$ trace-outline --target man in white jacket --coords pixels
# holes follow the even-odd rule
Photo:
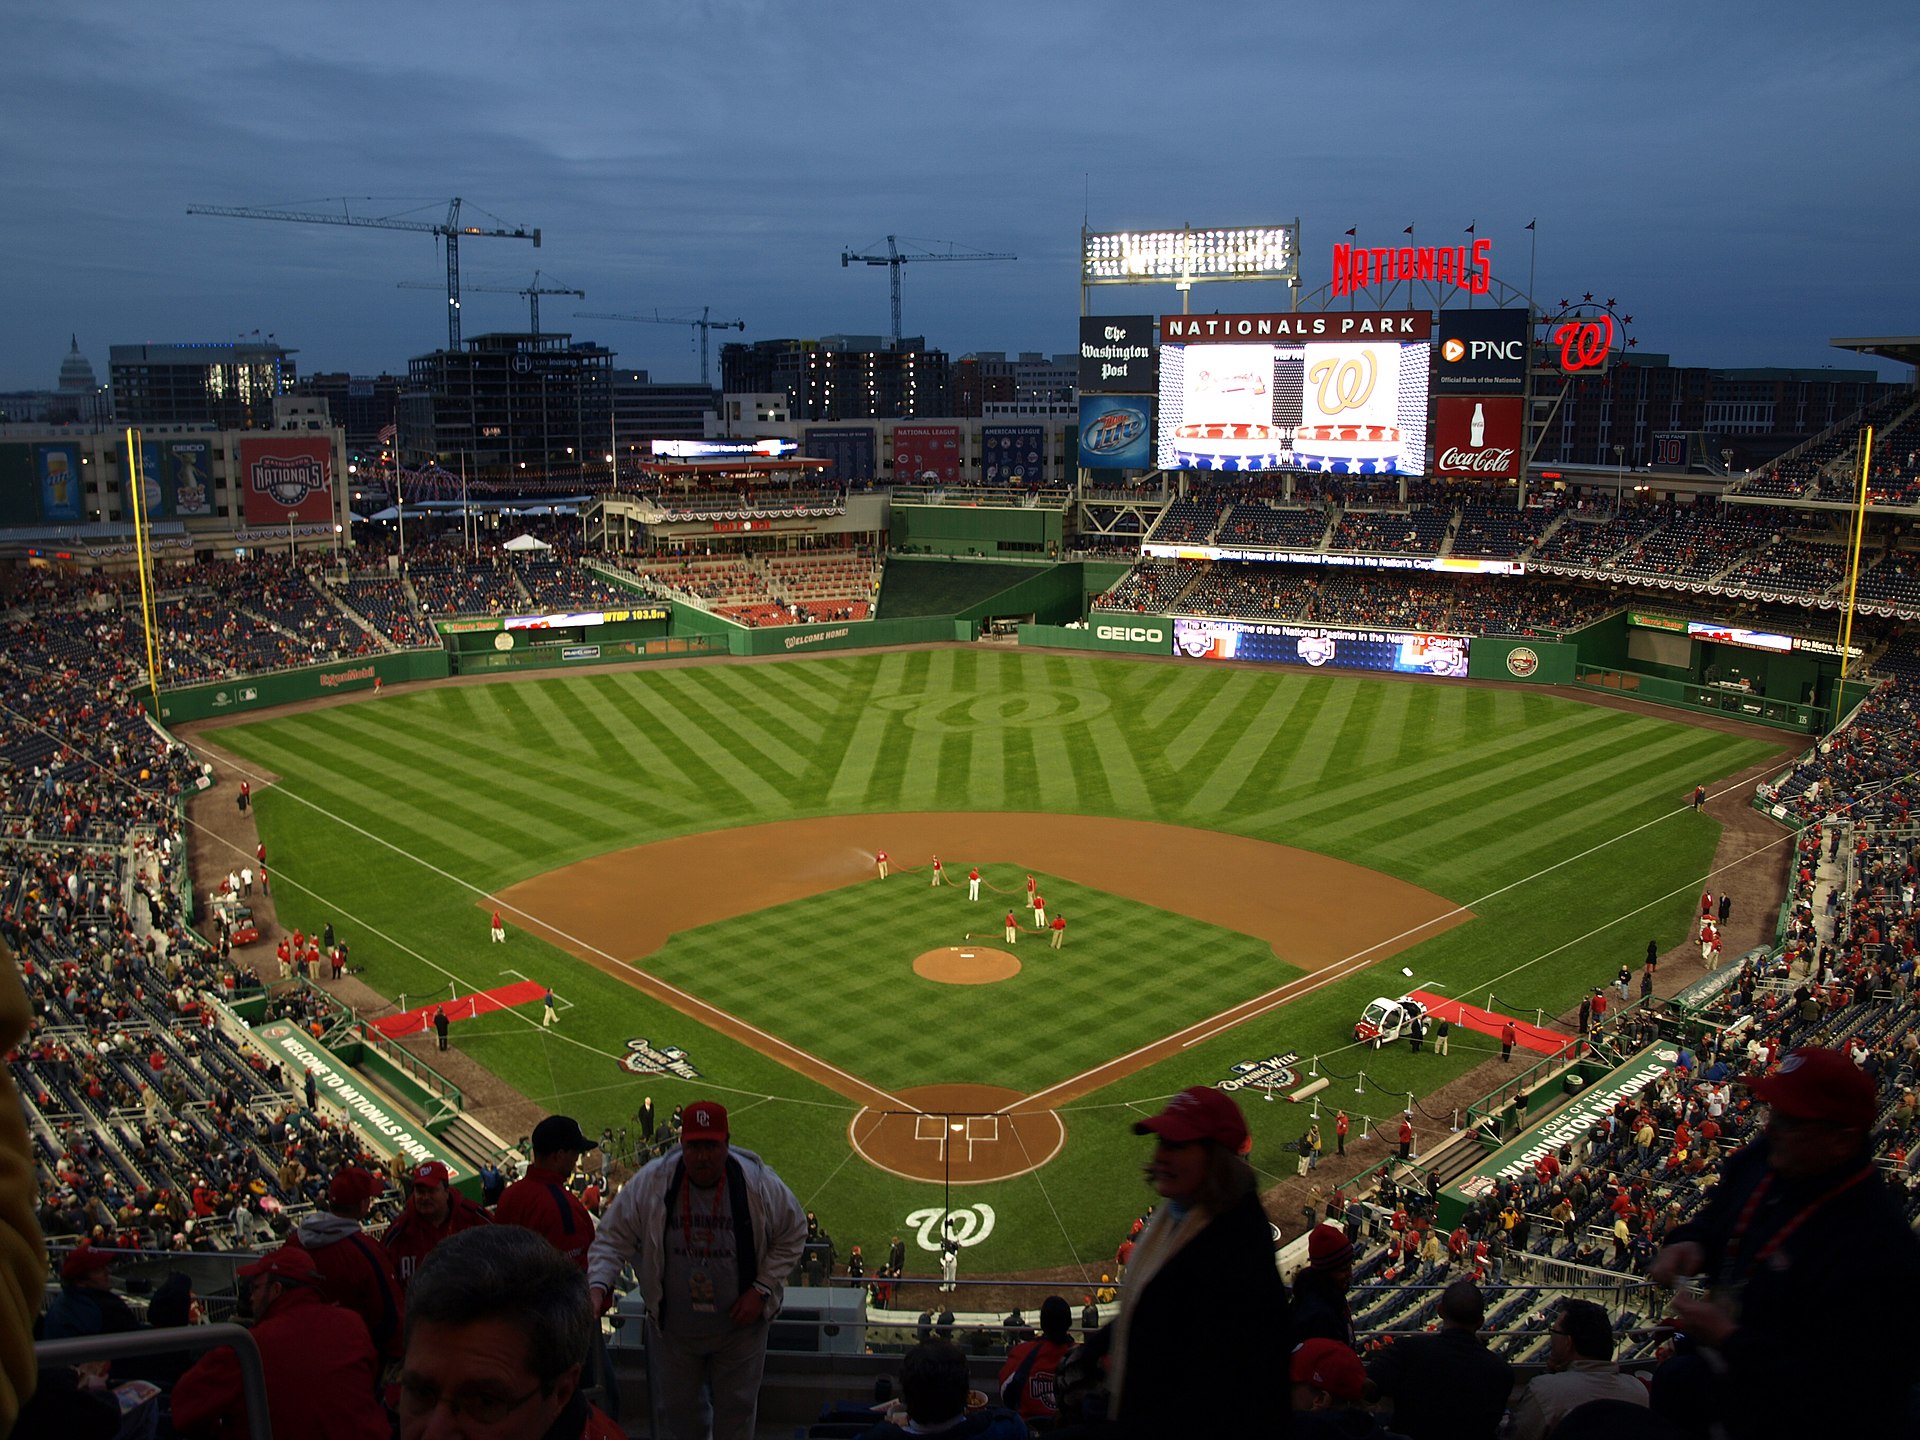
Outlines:
[[[771,1319],[779,1310],[786,1279],[801,1257],[806,1235],[805,1211],[787,1185],[752,1152],[731,1148],[727,1111],[719,1103],[703,1101],[684,1106],[680,1143],[622,1187],[602,1217],[588,1256],[588,1277],[596,1313],[605,1313],[623,1265],[632,1264],[646,1308],[657,1416],[671,1440],[752,1440]],[[711,1430],[701,1391],[711,1392]]]

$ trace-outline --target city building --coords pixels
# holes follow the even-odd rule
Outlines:
[[[1804,368],[1718,368],[1672,365],[1668,355],[1633,353],[1601,375],[1574,378],[1550,422],[1535,460],[1539,464],[1617,466],[1681,465],[1704,455],[1721,471],[1752,469],[1905,386],[1881,380],[1872,369]]]
[[[397,440],[399,464],[410,469],[435,464],[488,488],[571,489],[605,478],[612,419],[613,351],[592,342],[575,342],[569,334],[490,333],[467,339],[459,352],[440,350],[410,360],[408,383],[398,402]]]
[[[688,382],[653,382],[647,371],[615,370],[612,383],[613,433],[623,469],[648,457],[650,442],[656,439],[700,439],[707,435],[720,406],[720,393],[707,386]]]
[[[834,421],[949,415],[949,361],[944,351],[926,349],[923,337],[905,337],[897,347],[885,337],[870,335],[831,335],[818,339],[779,339],[724,345],[721,354],[722,388],[727,394],[786,394],[792,419]]]
[[[1005,352],[979,352],[963,357],[952,366],[951,388],[953,413],[958,416],[976,416],[988,413],[987,406],[1012,406],[1021,411],[1072,404],[1076,397],[1078,357],[1072,354],[1045,355],[1037,352],[1023,352],[1010,361]]]
[[[210,425],[223,430],[266,429],[273,424],[273,398],[291,392],[295,378],[294,352],[269,339],[258,341],[120,345],[110,347],[109,369],[115,419],[122,425]]]
[[[294,394],[324,398],[334,423],[343,429],[349,451],[366,455],[378,449],[381,430],[396,423],[399,396],[408,383],[404,377],[383,373],[373,377],[353,376],[341,371],[306,375],[293,386]]]
[[[70,337],[70,349],[60,365],[55,389],[0,393],[0,424],[103,424],[112,417],[111,393],[96,380],[92,366],[80,349],[76,337]]]

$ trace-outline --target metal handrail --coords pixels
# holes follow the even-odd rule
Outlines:
[[[175,1327],[36,1342],[34,1347],[37,1367],[74,1366],[106,1360],[150,1357],[184,1351],[198,1353],[218,1348],[232,1348],[238,1360],[249,1433],[254,1440],[271,1440],[272,1426],[264,1371],[258,1346],[248,1330],[238,1325],[218,1325]]]

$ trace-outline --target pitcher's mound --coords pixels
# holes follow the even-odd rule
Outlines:
[[[1006,951],[979,945],[947,946],[923,953],[914,960],[912,967],[916,974],[939,983],[966,985],[994,983],[1008,979],[1019,973],[1022,967],[1018,959]]]

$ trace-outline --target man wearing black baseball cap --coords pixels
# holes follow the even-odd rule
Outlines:
[[[1786,1056],[1775,1073],[1741,1080],[1769,1110],[1764,1135],[1729,1158],[1711,1198],[1696,1218],[1672,1231],[1650,1274],[1659,1285],[1697,1274],[1708,1288],[1706,1297],[1677,1293],[1671,1304],[1677,1329],[1716,1355],[1710,1368],[1691,1355],[1701,1401],[1736,1440],[1821,1433],[1902,1434],[1904,1398],[1916,1377],[1920,1330],[1911,1296],[1920,1292],[1920,1246],[1873,1160],[1868,1139],[1881,1105],[1875,1081],[1839,1051],[1807,1047]],[[1808,1375],[1846,1376],[1845,1385],[1807,1385]]]
[[[697,1101],[683,1107],[680,1143],[626,1184],[608,1207],[588,1258],[590,1293],[597,1312],[606,1310],[623,1265],[633,1265],[646,1309],[657,1415],[673,1440],[700,1440],[707,1432],[701,1390],[710,1391],[711,1435],[717,1440],[753,1440],[771,1318],[779,1311],[786,1279],[802,1256],[807,1232],[806,1213],[788,1186],[754,1153],[731,1146],[728,1111],[715,1101]]]
[[[560,1251],[585,1270],[588,1250],[594,1239],[594,1220],[567,1184],[581,1156],[595,1146],[572,1117],[550,1116],[535,1126],[530,1143],[533,1162],[524,1176],[506,1188],[495,1210],[496,1223],[520,1225],[543,1235]]]

